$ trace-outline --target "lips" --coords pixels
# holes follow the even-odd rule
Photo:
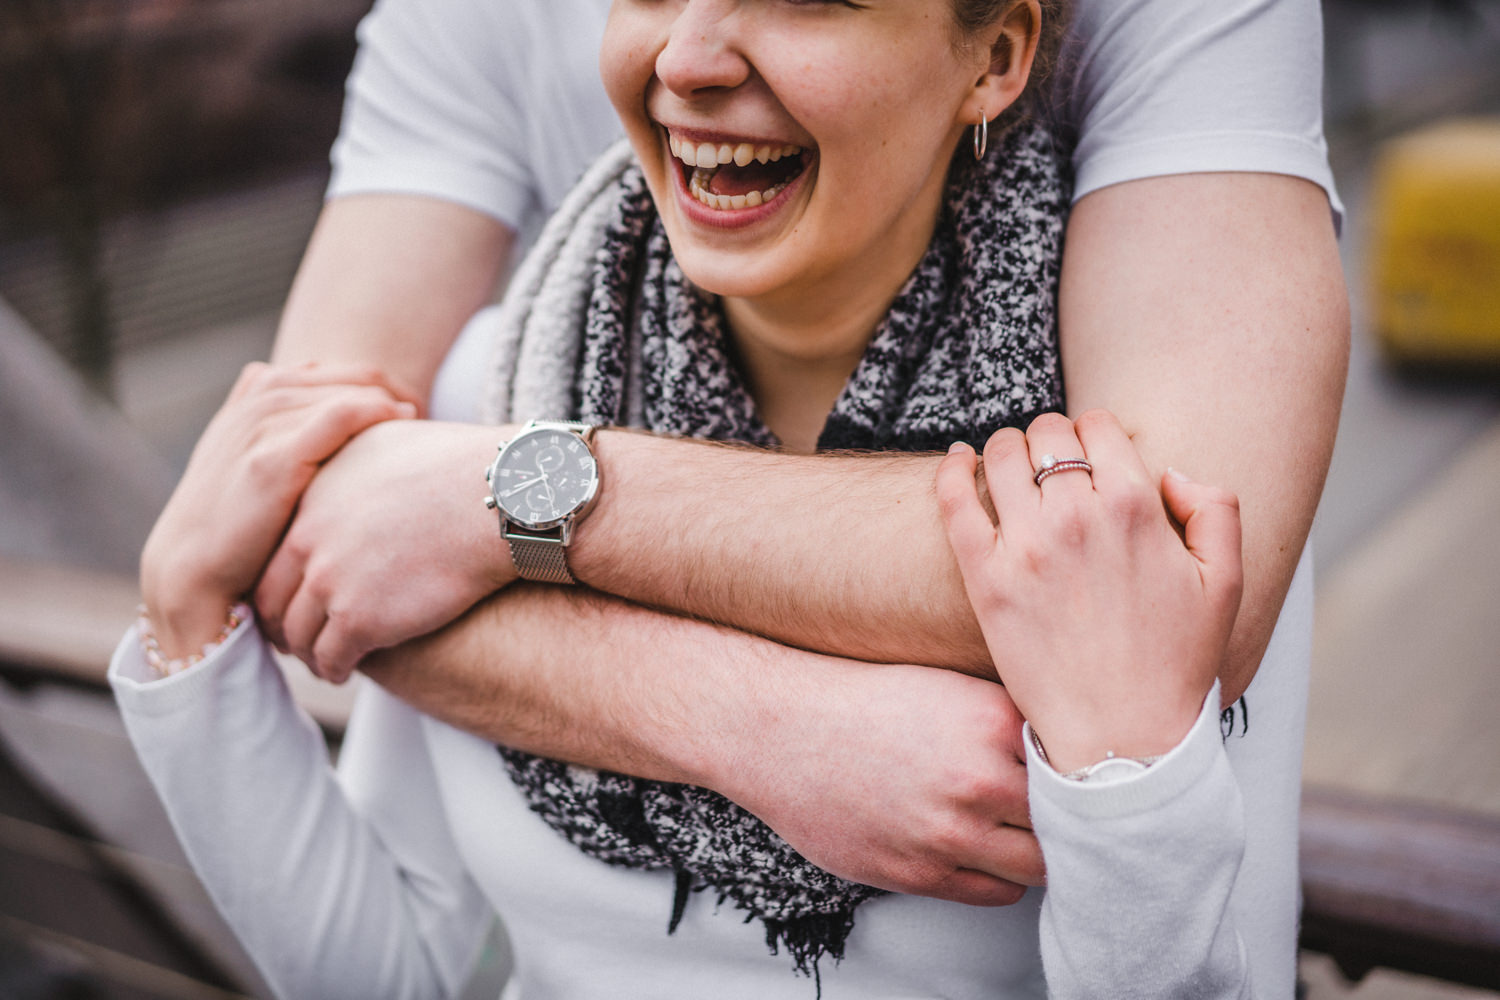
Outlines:
[[[686,188],[693,198],[706,207],[720,211],[737,211],[758,207],[774,199],[805,171],[809,157],[800,146],[779,141],[749,140],[710,142],[678,135],[669,131],[668,142],[672,156],[682,164]]]

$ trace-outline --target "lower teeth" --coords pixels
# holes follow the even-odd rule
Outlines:
[[[726,211],[756,207],[772,199],[788,186],[789,181],[784,181],[764,191],[752,191],[745,194],[732,196],[715,194],[707,190],[707,185],[716,172],[716,168],[695,167],[689,183],[690,191],[696,200],[708,207]]]

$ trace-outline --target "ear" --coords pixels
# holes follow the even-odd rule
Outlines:
[[[979,123],[981,115],[992,122],[1021,95],[1029,78],[1036,53],[1041,25],[1041,11],[1038,0],[1015,0],[1000,19],[984,31],[977,44],[988,42],[990,58],[988,69],[977,81],[963,109],[966,123]]]

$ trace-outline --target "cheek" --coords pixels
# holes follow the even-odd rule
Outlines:
[[[607,26],[600,52],[599,67],[605,90],[616,111],[628,128],[635,124],[632,119],[644,116],[644,96],[646,87],[653,74],[656,48],[650,43],[654,33],[648,20],[640,16],[612,14]]]
[[[829,155],[840,149],[857,157],[896,154],[903,160],[931,156],[946,163],[951,151],[945,143],[968,90],[969,70],[956,60],[944,34],[931,41],[917,29],[898,44],[885,36],[813,50],[803,43],[799,59],[781,64],[787,86],[779,89],[784,104]],[[856,166],[850,180],[859,176]]]

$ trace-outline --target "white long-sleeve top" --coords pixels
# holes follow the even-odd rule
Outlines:
[[[130,633],[118,647],[110,674],[129,734],[210,894],[278,994],[290,998],[452,997],[465,981],[494,910],[501,913],[515,946],[518,968],[509,994],[526,1000],[711,996],[737,1000],[812,1000],[815,986],[767,951],[759,925],[696,896],[675,935],[665,933],[674,893],[671,874],[615,868],[585,856],[530,812],[492,745],[417,713],[371,684],[362,689],[335,771],[317,729],[293,702],[269,650],[249,621],[205,661],[174,677],[155,679]],[[843,963],[822,963],[824,998],[1172,997],[1286,997],[1292,995],[1296,918],[1296,824],[1311,596],[1305,571],[1299,574],[1266,660],[1246,696],[1252,718],[1237,710],[1227,741],[1212,696],[1192,731],[1168,758],[1126,781],[1100,786],[1064,781],[1037,759],[1029,761],[1032,816],[1048,863],[1049,887],[1008,908],[985,909],[902,895],[878,898],[860,906]]]
[[[814,985],[767,951],[758,925],[695,897],[675,935],[665,934],[674,892],[670,874],[617,869],[582,855],[528,810],[491,745],[422,716],[371,685],[362,690],[335,772],[317,730],[292,702],[268,650],[247,622],[210,658],[172,679],[154,679],[130,634],[118,648],[110,674],[130,735],[207,889],[279,995],[290,998],[451,997],[463,984],[494,910],[502,913],[518,955],[510,993],[529,999],[688,997],[812,1000]],[[1064,998],[1291,997],[1295,972],[1297,807],[1311,627],[1311,579],[1305,559],[1246,704],[1223,728],[1209,709],[1170,758],[1118,785],[1071,784],[1030,760],[1031,811],[1049,865],[1049,888],[1005,909],[980,909],[916,897],[886,896],[861,905],[843,963],[821,968],[824,998]],[[429,195],[472,206],[523,230],[542,217],[618,130],[593,70],[606,0],[498,4],[467,0],[381,0],[364,27],[330,194],[390,191]],[[1075,196],[1132,178],[1202,170],[1259,170],[1305,177],[1333,194],[1318,102],[1321,34],[1315,0],[1082,0],[1075,15],[1066,116],[1080,125]],[[472,420],[474,387],[460,376],[483,337],[466,336],[438,384],[434,416]]]

